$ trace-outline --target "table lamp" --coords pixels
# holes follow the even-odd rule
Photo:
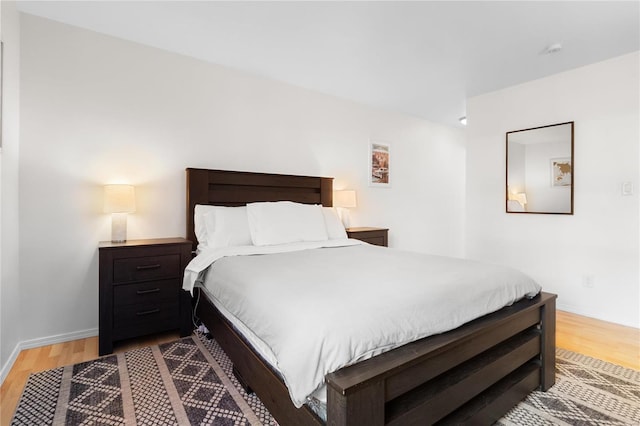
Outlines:
[[[340,214],[343,224],[345,228],[350,228],[350,222],[349,209],[357,207],[356,198],[356,190],[339,190],[333,192],[333,202],[334,206],[340,208]]]
[[[126,241],[127,225],[127,214],[135,211],[135,190],[133,185],[127,185],[116,184],[114,185],[104,185],[104,213],[112,213],[112,237],[111,241],[115,243],[121,243]]]

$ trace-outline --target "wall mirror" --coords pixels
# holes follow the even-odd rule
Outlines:
[[[507,132],[506,139],[506,213],[572,214],[573,208],[574,122],[568,122],[551,125]]]

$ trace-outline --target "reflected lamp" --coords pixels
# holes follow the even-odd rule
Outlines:
[[[527,204],[527,200],[526,193],[522,192],[523,193],[519,193],[515,194],[514,199],[518,201],[522,206],[525,206]]]

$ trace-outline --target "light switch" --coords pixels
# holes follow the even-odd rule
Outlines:
[[[622,195],[624,196],[628,196],[633,195],[634,190],[632,182],[624,182],[622,185]]]

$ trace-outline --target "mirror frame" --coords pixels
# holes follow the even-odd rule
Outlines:
[[[505,212],[513,214],[546,214],[569,215],[574,215],[574,191],[575,177],[574,144],[574,134],[575,130],[574,121],[569,121],[560,123],[524,129],[506,132],[506,157],[505,168],[506,172],[505,177]],[[570,124],[571,132],[570,148],[571,150],[571,179],[570,202],[570,211],[568,212],[523,211],[509,211],[509,136],[510,134],[558,126]]]

